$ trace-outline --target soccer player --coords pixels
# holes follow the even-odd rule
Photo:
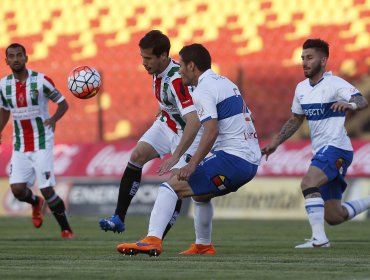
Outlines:
[[[191,196],[196,200],[215,197],[236,191],[251,180],[255,175],[260,162],[261,154],[256,132],[252,122],[250,112],[241,95],[237,86],[228,79],[213,72],[211,68],[211,57],[207,49],[198,43],[181,48],[180,55],[180,74],[185,85],[196,86],[193,95],[194,103],[197,109],[198,116],[204,129],[198,148],[188,163],[180,169],[178,175],[172,177],[166,182],[161,184],[159,190],[157,198],[150,216],[149,229],[147,237],[137,243],[117,245],[117,250],[121,253],[130,255],[140,253],[145,253],[151,255],[159,255],[162,251],[162,236],[168,222],[171,218],[178,199]]]
[[[163,175],[166,171],[171,171],[170,176],[176,175],[179,168],[185,165],[193,154],[199,142],[200,136],[198,132],[201,126],[193,102],[189,87],[184,86],[178,71],[180,66],[169,57],[170,39],[159,30],[151,30],[139,41],[140,54],[142,58],[143,65],[148,73],[153,76],[153,85],[154,95],[158,102],[161,110],[159,115],[147,132],[141,137],[132,153],[120,183],[119,194],[115,213],[109,220],[100,218],[99,223],[102,230],[121,233],[125,230],[124,221],[128,208],[140,185],[143,165],[154,158],[161,158],[170,153],[171,157],[161,164],[158,175]],[[202,224],[204,219],[212,221],[213,209],[210,201],[195,203],[195,212],[199,213],[196,218],[196,230],[210,232],[209,228],[204,228]],[[168,225],[165,235],[177,218],[181,207],[181,200],[178,200],[171,220]],[[205,253],[215,253],[214,246],[210,245],[206,248]]]
[[[13,150],[10,168],[10,186],[13,194],[18,200],[32,205],[32,224],[37,228],[41,227],[43,220],[42,210],[45,200],[54,216],[61,227],[61,238],[73,238],[74,236],[66,216],[64,201],[54,192],[55,180],[53,161],[54,133],[56,122],[60,120],[67,110],[68,105],[64,97],[55,87],[51,79],[44,74],[33,71],[26,68],[28,57],[24,46],[15,43],[8,46],[6,50],[6,63],[13,73],[0,80],[0,145],[1,143],[1,134],[9,119],[10,114],[12,115],[14,132],[13,137]],[[28,186],[32,186],[36,178],[40,192],[45,199],[32,193]],[[48,110],[48,100],[57,104],[57,111],[50,117]]]
[[[346,111],[355,111],[364,109],[368,106],[367,101],[353,85],[327,71],[326,66],[329,56],[329,44],[321,39],[309,39],[304,42],[301,56],[304,75],[308,78],[299,83],[296,88],[292,106],[292,116],[282,127],[278,135],[274,137],[270,143],[262,149],[262,154],[266,154],[266,158],[276,150],[278,146],[293,135],[299,129],[305,117],[308,121],[313,152],[313,156],[310,167],[301,182],[301,188],[305,201],[305,206],[312,231],[312,238],[295,248],[329,247],[330,243],[324,231],[324,218],[330,226],[340,224],[352,218],[370,207],[370,196],[362,199],[341,203],[342,195],[347,185],[344,178],[353,158],[353,149],[349,138],[344,127]]]

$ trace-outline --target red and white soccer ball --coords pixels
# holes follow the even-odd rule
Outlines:
[[[98,93],[101,86],[101,76],[95,68],[88,66],[80,66],[73,69],[70,73],[68,79],[68,87],[72,94],[78,98],[82,99],[86,99],[90,98],[94,96]]]

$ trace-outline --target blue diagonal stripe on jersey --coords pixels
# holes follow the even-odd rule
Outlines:
[[[228,98],[217,104],[217,108],[218,120],[226,119],[227,118],[243,113],[243,105],[244,103],[242,98],[240,95],[236,95]]]
[[[336,111],[335,113],[330,107],[336,102],[331,102],[329,103],[323,103],[305,104],[301,104],[302,108],[305,113],[307,120],[314,121],[321,120],[333,117],[343,117],[345,116],[345,112]]]

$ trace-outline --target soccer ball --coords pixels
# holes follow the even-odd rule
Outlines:
[[[68,79],[68,87],[72,94],[78,98],[83,99],[87,99],[95,96],[98,92],[101,86],[101,79],[100,75],[97,70],[89,66],[80,66],[73,69],[70,73]]]

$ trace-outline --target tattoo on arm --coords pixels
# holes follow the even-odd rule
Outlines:
[[[349,101],[350,102],[352,102],[356,104],[357,106],[357,110],[361,110],[366,108],[368,107],[368,103],[366,99],[362,96],[352,96]]]
[[[294,114],[283,126],[278,136],[277,135],[277,140],[279,144],[283,143],[286,140],[292,136],[299,128],[303,122],[304,118],[304,115],[302,115]]]

